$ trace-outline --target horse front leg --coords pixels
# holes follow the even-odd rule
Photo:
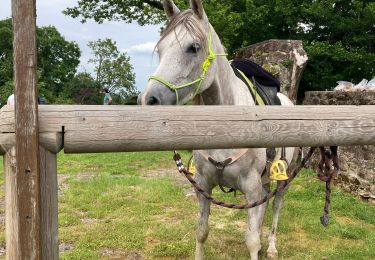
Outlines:
[[[198,192],[196,191],[199,202],[199,206],[198,221],[196,233],[196,244],[195,259],[198,260],[202,260],[204,257],[204,244],[207,239],[209,233],[208,218],[209,220],[211,202]],[[197,182],[200,187],[210,194],[212,193],[212,187],[208,186],[205,180],[200,180],[199,178],[199,174],[195,175],[198,177]]]
[[[278,192],[275,196],[273,203],[273,211],[272,228],[268,238],[269,246],[267,250],[267,257],[273,259],[277,259],[278,257],[278,252],[276,246],[276,239],[277,241],[276,235],[279,218],[283,204],[284,198],[284,191],[280,192]],[[282,183],[283,182],[278,182],[278,188]]]

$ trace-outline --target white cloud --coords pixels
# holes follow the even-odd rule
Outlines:
[[[129,54],[144,54],[148,55],[153,53],[155,49],[156,43],[157,42],[145,42],[147,43],[137,44],[139,45],[134,45],[129,48],[124,49],[123,51],[128,53]]]

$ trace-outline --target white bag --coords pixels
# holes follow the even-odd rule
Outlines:
[[[370,81],[368,82],[366,87],[368,90],[375,91],[375,77]]]
[[[354,86],[354,90],[357,91],[363,91],[367,89],[366,87],[368,83],[368,80],[364,79],[361,82]]]
[[[338,81],[337,84],[338,84],[334,90],[337,91],[352,91],[354,86],[354,84],[350,82],[342,81]]]

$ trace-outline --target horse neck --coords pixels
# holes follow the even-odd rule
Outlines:
[[[216,60],[218,67],[214,81],[208,89],[200,95],[200,99],[197,104],[204,105],[256,105],[245,83],[236,76],[227,58],[225,57],[216,57]],[[214,33],[213,38],[213,46],[214,50],[218,53],[224,53],[225,51],[216,33]]]

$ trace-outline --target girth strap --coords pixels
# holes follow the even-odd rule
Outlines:
[[[226,161],[230,159],[232,159],[231,160],[228,165],[230,165],[234,163],[238,160],[250,150],[248,149],[238,149],[237,153],[236,153],[229,157],[224,161]],[[209,159],[211,156],[204,150],[198,150],[195,152],[197,152],[208,161],[210,161]]]
[[[229,158],[222,162],[219,162],[215,160],[211,157],[208,157],[208,160],[216,167],[219,180],[218,184],[221,190],[225,193],[230,193],[235,192],[235,189],[231,188],[231,189],[227,191],[222,185],[221,182],[222,184],[223,171],[224,171],[226,166],[230,164],[232,160],[233,159]]]
[[[222,185],[222,181],[223,173],[225,169],[227,166],[232,164],[241,158],[249,149],[239,149],[237,153],[236,153],[232,156],[221,162],[214,160],[206,151],[202,150],[200,150],[196,151],[208,161],[210,162],[216,167],[218,175],[219,181],[218,186],[219,184],[220,189],[225,193],[230,193],[235,192],[237,191],[233,188],[227,191]]]

